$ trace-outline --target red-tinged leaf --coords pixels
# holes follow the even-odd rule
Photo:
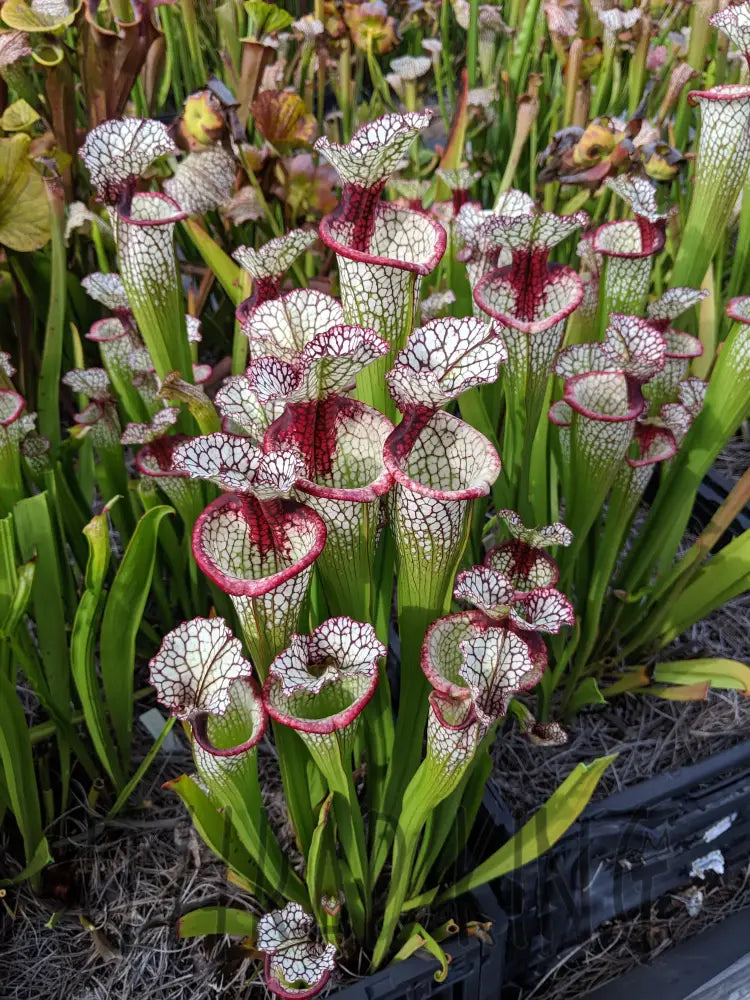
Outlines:
[[[465,68],[461,73],[460,87],[456,97],[456,103],[447,143],[439,167],[444,170],[455,170],[460,167],[463,155],[468,118],[468,103],[469,85],[467,72]],[[441,200],[450,196],[450,191],[445,181],[441,179],[439,183],[436,195],[436,200]]]
[[[639,693],[655,696],[665,700],[685,702],[690,701],[704,701],[708,696],[712,684],[708,681],[685,685],[677,685],[655,686],[644,689]]]
[[[251,106],[255,124],[262,136],[280,152],[285,153],[292,149],[303,147],[311,147],[317,136],[317,125],[314,116],[308,112],[304,101],[296,94],[289,92],[268,91],[261,92]]]

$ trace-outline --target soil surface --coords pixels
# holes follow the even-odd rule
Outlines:
[[[185,911],[218,902],[248,908],[248,896],[226,882],[224,866],[202,845],[176,795],[160,788],[162,782],[193,768],[188,748],[181,736],[178,753],[159,756],[130,809],[108,824],[87,804],[86,789],[74,785],[70,812],[48,837],[56,863],[45,871],[41,896],[36,896],[27,885],[7,889],[5,912],[0,911],[0,993],[9,1000],[116,1000],[139,997],[154,1000],[200,1000],[214,996],[232,996],[234,987],[253,974],[249,963],[232,977],[218,963],[219,946],[200,940],[179,941],[176,932],[177,918]]]
[[[592,796],[592,801],[598,801],[617,791],[669,770],[696,762],[750,738],[750,699],[732,691],[710,692],[707,701],[682,703],[635,695],[622,695],[603,708],[584,711],[567,727],[569,742],[562,747],[546,748],[535,747],[520,738],[514,730],[498,737],[494,749],[494,779],[501,788],[504,800],[516,820],[524,820],[547,799],[576,765],[615,752],[619,756],[605,773]],[[732,614],[728,607],[722,614]],[[745,610],[749,625],[750,613]]]

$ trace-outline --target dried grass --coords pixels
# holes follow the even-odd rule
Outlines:
[[[49,832],[54,856],[62,859],[46,872],[45,887],[65,899],[36,897],[27,885],[8,889],[5,901],[13,914],[0,910],[0,992],[4,1000],[206,1000],[212,996],[265,998],[270,995],[255,977],[255,964],[245,959],[226,965],[228,938],[179,940],[175,929],[179,915],[198,906],[220,903],[248,908],[248,895],[226,883],[224,868],[198,839],[177,796],[160,788],[162,782],[192,768],[186,748],[183,753],[159,757],[139,794],[139,805],[106,826],[87,808],[85,789],[74,785],[75,802],[56,830]],[[82,925],[81,918],[97,929],[93,932]],[[46,926],[55,913],[58,917],[52,928]],[[0,840],[0,853],[9,847]]]

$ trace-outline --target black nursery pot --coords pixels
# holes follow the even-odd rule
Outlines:
[[[493,885],[501,906],[509,915],[506,982],[524,987],[539,979],[562,951],[585,940],[602,924],[653,901],[690,881],[692,863],[720,850],[728,868],[747,859],[747,846],[750,841],[750,740],[705,760],[658,776],[587,807],[576,824],[536,862],[520,869]],[[509,814],[496,786],[490,785],[483,804],[498,822],[508,822]]]
[[[333,996],[338,1000],[497,1000],[504,976],[508,920],[491,889],[484,886],[472,892],[468,899],[467,908],[479,921],[492,921],[490,940],[483,940],[476,936],[459,935],[444,944],[444,950],[450,959],[447,978],[442,982],[437,982],[434,976],[438,967],[435,959],[416,956],[397,963],[338,991]]]

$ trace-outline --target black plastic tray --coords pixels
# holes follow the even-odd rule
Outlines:
[[[750,840],[750,740],[696,764],[664,774],[590,805],[565,836],[537,861],[500,880],[495,887],[501,907],[509,914],[507,979],[521,986],[537,979],[563,950],[585,940],[602,924],[648,903],[688,882],[693,862],[715,850],[721,851],[728,866],[747,859]],[[508,823],[508,812],[495,785],[490,785],[484,803],[496,823]],[[730,824],[708,842],[706,832],[733,816]]]
[[[447,978],[440,984],[434,978],[439,965],[433,958],[418,955],[394,965],[335,992],[335,1000],[498,1000],[504,976],[508,920],[491,889],[485,886],[472,892],[467,907],[475,911],[477,920],[492,921],[491,941],[482,940],[476,936],[461,935],[448,941],[444,949],[451,959]]]

